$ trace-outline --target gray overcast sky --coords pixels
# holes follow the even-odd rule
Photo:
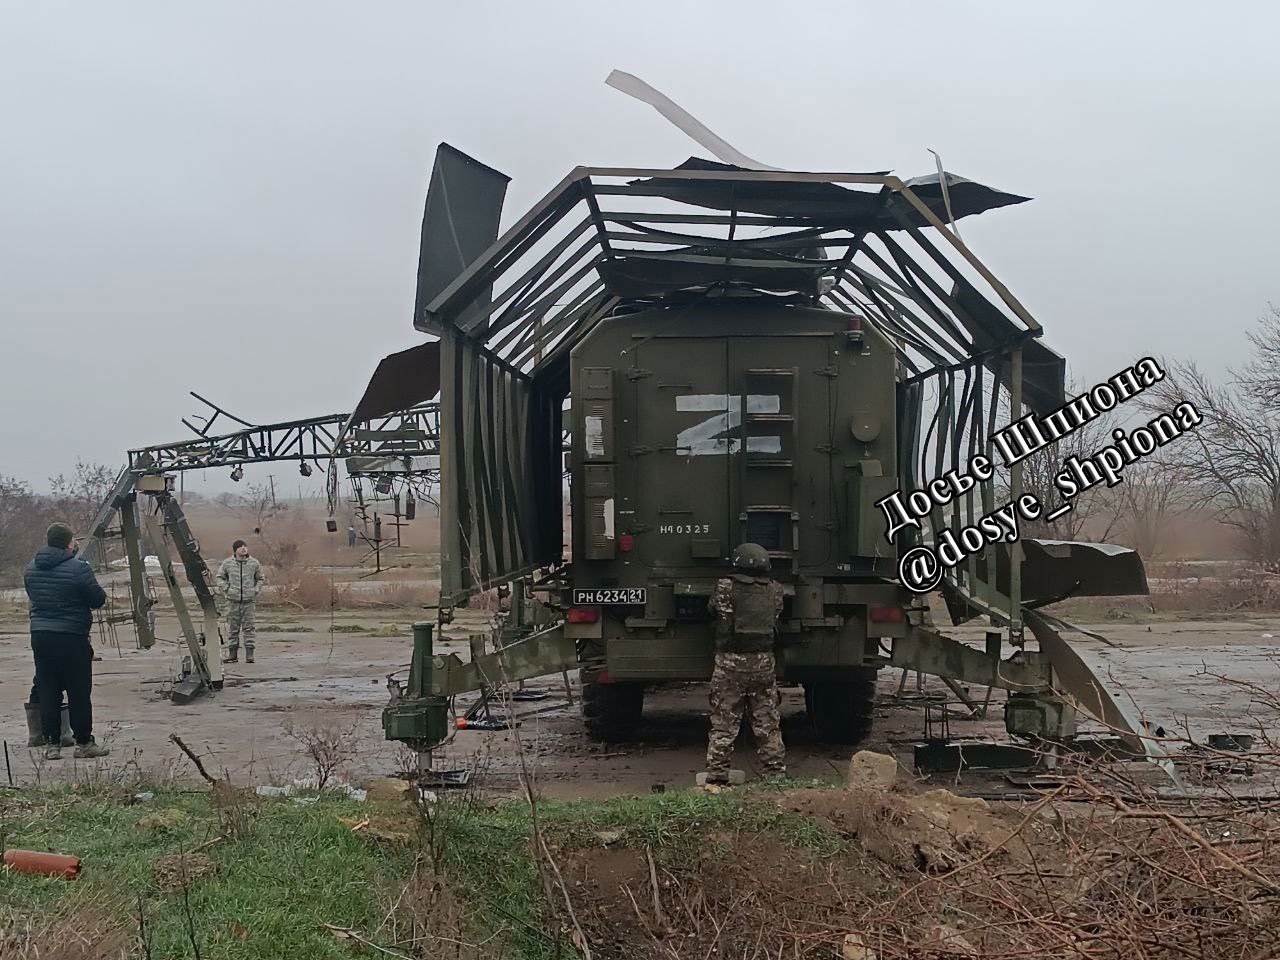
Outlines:
[[[964,237],[1039,319],[1080,378],[1104,377],[1147,352],[1194,356],[1214,371],[1244,358],[1241,334],[1279,293],[1277,160],[1280,155],[1280,5],[1269,3],[645,3],[176,3],[0,2],[0,471],[39,483],[77,458],[118,463],[127,447],[180,438],[192,388],[251,420],[275,420],[350,409],[379,357],[419,341],[411,325],[418,231],[433,149],[443,139],[513,177],[505,216],[509,223],[577,163],[662,166],[701,152],[650,109],[603,85],[614,66],[645,78],[747,154],[773,165],[812,170],[892,169],[909,176],[932,170],[931,146],[953,172],[1037,199],[964,222]]]

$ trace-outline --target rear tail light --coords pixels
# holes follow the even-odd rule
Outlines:
[[[588,624],[598,622],[600,618],[600,609],[596,606],[581,606],[577,607],[570,607],[567,616],[567,622],[575,624]]]
[[[905,619],[905,611],[900,606],[877,606],[869,608],[869,619],[875,623],[902,623]]]
[[[634,537],[630,534],[623,534],[618,539],[618,549],[622,552],[631,552],[634,548]]]

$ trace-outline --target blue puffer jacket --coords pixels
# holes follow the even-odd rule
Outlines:
[[[68,549],[46,546],[40,548],[24,573],[25,586],[30,602],[30,630],[35,631],[50,631],[86,635],[91,632],[93,621],[92,610],[100,608],[106,603],[106,595],[89,564],[74,557]]]

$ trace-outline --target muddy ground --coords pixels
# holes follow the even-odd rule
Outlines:
[[[175,733],[204,757],[210,769],[249,783],[284,782],[314,773],[306,740],[332,742],[343,758],[339,766],[354,781],[398,772],[414,759],[381,735],[380,712],[386,701],[385,675],[408,668],[410,611],[310,615],[261,609],[257,663],[229,666],[225,690],[182,707],[164,696],[180,659],[177,644],[163,641],[150,651],[135,650],[129,630],[119,628],[120,648],[99,641],[94,702],[96,735],[113,749],[110,759],[92,768],[69,759],[47,764],[28,751],[22,708],[30,686],[31,662],[22,609],[11,607],[0,621],[0,735],[8,745],[9,768],[16,783],[107,773],[135,764],[149,775],[193,776],[193,769],[168,740]],[[1217,732],[1247,732],[1277,719],[1263,716],[1247,691],[1221,682],[1216,673],[1280,689],[1279,617],[1230,621],[1096,624],[1118,647],[1082,638],[1076,643],[1086,660],[1116,688],[1121,686],[1147,716],[1170,729],[1187,729],[1195,740]],[[521,740],[546,794],[561,797],[601,796],[689,785],[700,768],[707,729],[706,686],[680,685],[650,692],[642,742],[606,746],[587,739],[578,717],[578,680],[570,673],[570,702],[559,676],[530,685],[546,697],[521,703]],[[485,786],[498,792],[517,788],[517,761],[512,732],[462,731],[437,755],[437,766],[472,770]],[[790,772],[801,777],[832,777],[843,773],[850,750],[816,743],[805,728],[801,690],[785,690],[783,712]],[[900,674],[881,674],[881,705],[870,747],[894,751],[910,767],[911,744],[924,734],[924,713],[919,703],[893,701]],[[1001,737],[1001,695],[997,692],[989,720],[951,722],[952,737]],[[437,650],[466,656],[465,624],[458,624]],[[735,765],[754,771],[754,756],[741,744]],[[160,617],[160,636],[177,637],[176,623]],[[955,635],[980,641],[980,631],[956,630]]]

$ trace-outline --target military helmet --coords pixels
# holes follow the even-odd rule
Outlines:
[[[757,543],[742,543],[734,551],[732,559],[733,566],[737,569],[746,571],[767,572],[770,568],[770,560],[767,551]]]

